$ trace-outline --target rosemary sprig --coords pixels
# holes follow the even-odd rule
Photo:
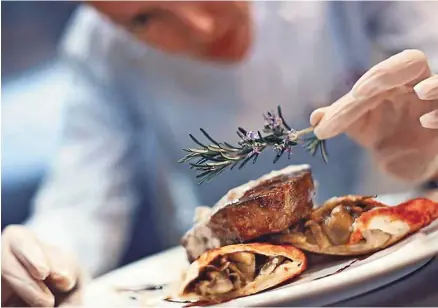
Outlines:
[[[297,131],[291,128],[286,122],[283,117],[280,106],[277,109],[277,114],[270,112],[264,115],[265,123],[262,131],[267,135],[262,135],[261,131],[248,131],[240,127],[236,130],[240,140],[237,145],[232,145],[226,142],[218,142],[214,139],[202,128],[199,130],[210,143],[209,145],[202,143],[191,134],[188,136],[200,147],[184,149],[188,154],[177,162],[182,163],[189,162],[190,166],[198,172],[197,177],[200,184],[210,180],[223,172],[228,168],[232,170],[237,167],[239,169],[245,166],[250,161],[255,164],[259,155],[267,148],[273,148],[276,154],[273,161],[275,164],[286,152],[290,158],[292,147],[301,144],[313,157],[319,149],[324,162],[328,162],[328,157],[325,144],[325,140],[318,139],[313,133],[312,127]],[[311,137],[304,137],[312,133]]]

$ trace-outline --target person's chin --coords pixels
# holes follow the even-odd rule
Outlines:
[[[238,63],[244,61],[247,57],[249,53],[250,49],[250,44],[243,46],[237,46],[233,48],[229,48],[219,49],[210,50],[202,54],[200,57],[204,60],[227,64],[225,63],[233,64]]]
[[[202,58],[207,61],[220,63],[227,64],[235,64],[244,61],[247,56],[247,52],[241,52],[237,53],[232,53],[220,55],[206,55]]]

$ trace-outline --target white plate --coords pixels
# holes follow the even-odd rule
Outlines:
[[[391,247],[362,260],[353,259],[345,260],[318,268],[310,268],[299,278],[284,286],[254,295],[234,300],[221,305],[244,306],[255,306],[304,305],[317,306],[331,304],[376,289],[401,278],[411,273],[425,264],[434,256],[438,254],[438,221],[435,222],[414,235]],[[185,251],[181,248],[177,247],[119,269],[93,281],[86,291],[85,296],[85,306],[101,306],[108,307],[113,306],[181,306],[185,304],[167,302],[163,300],[187,266]],[[137,292],[131,291],[118,292],[116,288],[123,288],[136,287],[149,284],[169,284],[170,286],[162,290]],[[337,273],[341,268],[346,268]]]

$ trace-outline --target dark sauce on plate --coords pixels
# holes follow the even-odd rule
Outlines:
[[[364,255],[366,256],[359,257],[353,260],[348,264],[334,272],[330,274],[320,277],[319,277],[313,280],[318,280],[324,278],[340,273],[349,268],[355,263],[359,261],[361,261],[367,259],[367,258],[372,255]]]
[[[168,284],[156,284],[158,285],[152,284],[147,284],[145,285],[136,287],[120,288],[115,289],[119,292],[134,292],[151,291],[155,291],[164,289],[167,285]]]

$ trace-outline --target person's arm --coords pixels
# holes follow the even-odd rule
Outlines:
[[[105,272],[115,266],[119,259],[130,230],[132,212],[137,204],[136,195],[132,185],[133,175],[132,162],[129,158],[133,131],[129,120],[125,115],[123,106],[119,105],[117,94],[111,87],[102,88],[85,65],[77,61],[70,61],[71,78],[68,82],[69,91],[67,98],[62,144],[47,178],[35,200],[34,212],[27,224],[41,240],[77,254],[80,264],[95,275]]]
[[[438,74],[438,20],[437,16],[438,8],[438,2],[430,1],[397,1],[395,2],[372,2],[367,5],[374,6],[371,21],[371,38],[379,48],[389,55],[394,54],[402,50],[415,48],[421,50],[426,54],[430,68],[434,74]],[[438,182],[438,155],[437,158],[437,174],[430,180]]]
[[[374,43],[377,48],[388,56],[395,54],[405,49],[418,49],[425,53],[428,59],[429,66],[434,74],[438,74],[438,20],[437,16],[438,8],[438,2],[430,1],[398,1],[393,2],[368,2],[361,4],[367,6],[366,11],[369,17],[369,28],[370,40]],[[438,184],[438,155],[437,158],[437,173],[431,180]]]
[[[430,1],[391,1],[389,2],[366,2],[362,5],[366,5],[369,18],[368,26],[371,41],[382,51],[388,56],[395,54],[406,49],[418,49],[425,53],[431,68],[434,73],[438,73],[438,20],[437,16],[438,8],[438,2]]]

